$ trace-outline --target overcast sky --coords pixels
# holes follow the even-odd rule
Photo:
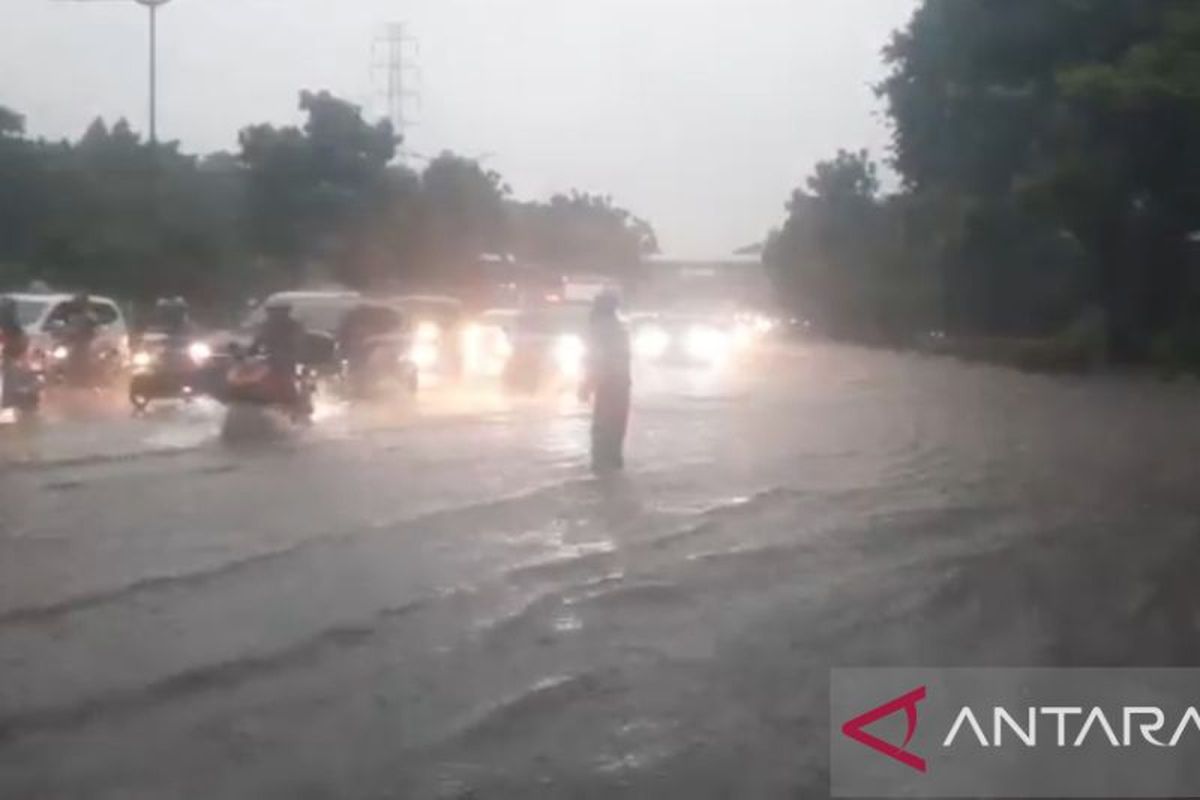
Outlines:
[[[882,75],[879,52],[892,30],[906,22],[917,0],[174,0],[160,12],[160,135],[194,151],[235,148],[237,129],[252,122],[296,122],[299,89],[328,89],[380,114],[386,110],[371,71],[371,41],[387,21],[405,21],[419,43],[421,105],[411,109],[419,124],[408,132],[409,148],[425,155],[449,148],[469,155],[491,154],[486,163],[503,174],[521,199],[574,188],[603,193],[654,222],[667,252],[716,255],[757,240],[782,218],[782,203],[815,163],[841,146],[885,151],[888,134],[870,85]],[[146,127],[146,11],[129,0],[0,0],[0,102],[25,114],[31,134],[55,138],[78,135],[92,118],[126,116],[140,130]]]

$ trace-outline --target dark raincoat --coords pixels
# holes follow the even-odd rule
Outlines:
[[[614,315],[593,315],[587,346],[587,366],[586,387],[593,400],[593,413],[591,433],[592,467],[596,472],[608,472],[622,469],[624,465],[623,448],[629,417],[631,389],[631,359],[629,335],[621,321]]]

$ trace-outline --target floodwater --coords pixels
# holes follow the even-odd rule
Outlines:
[[[518,401],[493,391],[435,390],[408,407],[357,409],[328,403],[314,427],[237,445],[219,441],[220,411],[203,403],[134,420],[111,408],[50,421],[24,436],[0,436],[0,796],[50,798],[243,798],[820,797],[828,795],[828,679],[831,666],[1199,665],[1200,387],[1115,378],[1041,377],[929,358],[823,345],[796,345],[717,371],[666,369],[638,374],[625,476],[596,480],[586,471],[587,414],[567,396]]]

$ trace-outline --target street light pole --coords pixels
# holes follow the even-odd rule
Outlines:
[[[149,8],[150,23],[149,36],[149,130],[151,145],[157,145],[157,12],[158,6],[151,4]]]
[[[157,145],[157,12],[159,7],[171,1],[169,0],[133,0],[137,3],[147,8],[149,13],[149,133],[151,145]],[[76,2],[99,2],[104,0],[72,0]]]
[[[151,146],[156,146],[158,141],[157,134],[157,13],[159,7],[166,4],[170,0],[135,0],[140,4],[148,8],[149,16],[149,134]]]

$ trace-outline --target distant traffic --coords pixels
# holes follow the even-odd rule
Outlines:
[[[449,385],[523,393],[575,393],[580,387],[587,359],[587,328],[591,303],[600,293],[620,288],[603,278],[582,276],[509,292],[502,306],[473,308],[458,297],[436,293],[373,295],[337,288],[283,291],[249,304],[240,321],[228,327],[199,325],[183,298],[161,298],[139,326],[131,325],[120,302],[111,297],[37,290],[4,295],[5,333],[4,405],[6,417],[33,419],[44,402],[60,395],[125,395],[132,413],[144,414],[152,405],[210,397],[231,408],[251,406],[282,411],[295,422],[308,422],[318,393],[349,402],[403,401],[426,389]],[[679,311],[681,292],[669,308],[630,304],[622,312],[630,331],[633,355],[639,369],[677,368],[722,369],[744,357],[778,323],[761,309],[698,303],[689,311]]]

